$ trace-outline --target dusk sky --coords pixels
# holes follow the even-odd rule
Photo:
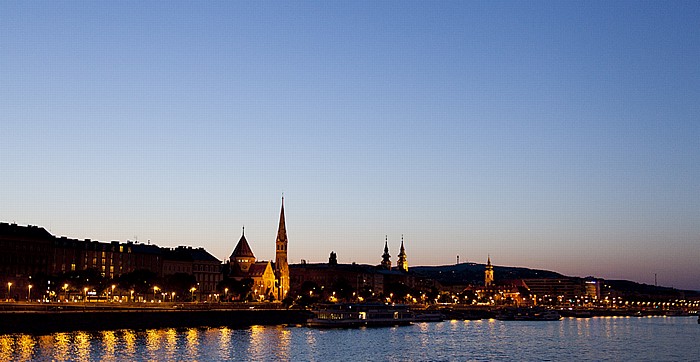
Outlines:
[[[221,260],[229,258],[245,224],[246,237],[258,259],[273,260],[281,197],[284,191],[290,263],[326,261],[333,250],[341,263],[379,264],[386,234],[394,263],[403,235],[410,266],[452,264],[459,261],[484,263],[490,253],[493,264],[548,269],[568,275],[628,279],[653,285],[655,272],[661,285],[700,290],[700,1],[672,1],[364,2],[47,2],[1,1],[0,6],[0,221],[43,226],[55,235],[83,239],[150,242],[162,246],[201,245]]]

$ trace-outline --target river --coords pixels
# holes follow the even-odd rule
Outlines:
[[[591,361],[609,360],[662,361],[683,361],[700,360],[700,327],[696,317],[599,317],[586,319],[566,318],[560,321],[544,322],[484,320],[474,321],[450,321],[416,324],[402,327],[319,330],[305,327],[255,326],[245,329],[211,328],[161,329],[58,333],[38,336],[23,334],[0,335],[0,361],[32,360],[41,361],[191,361],[236,360],[264,361],[269,360],[317,361],[340,360],[371,361],[467,361],[515,360],[538,361],[548,360]]]

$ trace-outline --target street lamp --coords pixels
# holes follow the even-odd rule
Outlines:
[[[84,289],[84,302],[87,302],[87,293],[88,289],[86,286]]]
[[[63,287],[64,293],[64,299],[67,300],[67,290],[69,286],[67,283],[66,284],[65,283]]]
[[[111,297],[113,301],[114,296],[114,292],[116,285],[112,284],[114,285],[111,285],[111,292],[112,290]]]
[[[155,286],[153,287],[154,293],[154,302],[156,298],[156,293],[158,289],[159,291],[159,287]]]
[[[134,289],[130,290],[130,301],[133,302],[133,298],[134,290],[132,290]]]
[[[9,282],[7,283],[8,287],[8,301],[10,300],[11,296],[11,290],[12,282]]]
[[[194,302],[194,292],[197,290],[195,289],[197,288],[193,287],[190,289],[192,302]]]
[[[31,288],[34,286],[30,284],[28,286],[28,301],[31,301]]]
[[[174,292],[172,292],[171,295],[171,302],[174,302],[174,298],[176,293]]]
[[[227,299],[227,294],[229,290],[229,288],[225,288],[225,302]]]

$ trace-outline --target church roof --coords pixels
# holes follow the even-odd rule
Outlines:
[[[250,257],[254,258],[255,257],[246,239],[244,233],[235,248],[231,256],[231,258],[238,257]]]
[[[248,273],[250,277],[258,277],[263,276],[266,270],[270,264],[268,263],[270,262],[256,262],[250,266],[249,271]]]

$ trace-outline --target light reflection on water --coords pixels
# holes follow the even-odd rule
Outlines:
[[[107,361],[142,360],[167,361],[182,360],[195,361],[224,360],[383,360],[390,361],[413,360],[419,361],[464,360],[651,360],[655,361],[696,360],[700,354],[700,327],[693,318],[676,317],[672,318],[655,317],[651,318],[599,318],[581,319],[567,318],[558,322],[505,322],[493,320],[465,321],[448,321],[436,323],[419,323],[404,327],[319,330],[302,327],[256,326],[246,329],[210,328],[127,330],[63,333],[40,336],[17,334],[0,336],[0,361],[27,360],[50,361]]]

